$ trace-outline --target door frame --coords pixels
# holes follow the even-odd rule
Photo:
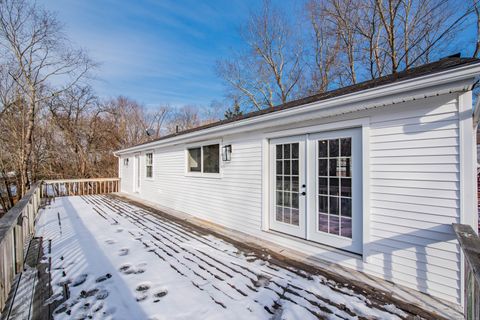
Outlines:
[[[370,240],[370,203],[368,199],[370,198],[369,175],[370,154],[369,145],[370,117],[362,117],[354,119],[337,121],[328,120],[328,123],[312,125],[301,127],[296,126],[293,123],[289,128],[263,133],[262,138],[262,206],[261,229],[265,232],[271,232],[270,223],[270,171],[270,151],[269,142],[271,139],[304,134],[313,132],[318,133],[328,131],[340,130],[352,128],[361,128],[362,136],[362,199],[363,205],[362,218],[362,251],[360,259],[364,262],[369,262],[370,260],[368,244]],[[326,245],[324,246],[330,250],[347,254],[346,252]],[[311,242],[317,246],[323,246],[325,245]],[[357,258],[360,256],[354,255],[348,255]],[[311,119],[316,119],[313,115]]]
[[[133,183],[133,192],[138,193],[140,192],[141,186],[141,163],[140,158],[141,160],[141,155],[142,154],[138,153],[134,155],[133,178],[134,176]]]

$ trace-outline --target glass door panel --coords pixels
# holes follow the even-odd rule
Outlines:
[[[311,240],[340,248],[344,250],[361,253],[362,245],[362,176],[361,129],[351,129],[309,135],[308,140],[309,157],[308,174],[310,180],[308,193],[313,195],[313,201],[309,201],[307,218],[308,222],[308,229],[307,238]]]
[[[270,146],[272,187],[271,194],[273,206],[271,211],[270,220],[271,229],[301,237],[305,237],[305,194],[304,190],[305,178],[305,136],[300,137],[292,137],[272,140]]]
[[[317,170],[318,174],[318,231],[337,235],[348,238],[352,238],[352,218],[351,165],[352,161],[351,148],[352,137],[345,137],[347,138],[317,140],[318,160],[318,166]]]

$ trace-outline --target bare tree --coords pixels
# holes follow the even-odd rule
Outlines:
[[[4,61],[0,66],[0,117],[12,107],[16,98],[16,91],[15,82],[10,75],[11,71],[12,63],[8,62],[9,61]]]
[[[182,131],[194,128],[200,126],[202,123],[200,112],[200,108],[196,106],[191,105],[187,105],[182,107],[175,109],[172,113],[168,123],[169,132],[173,133],[177,131]]]
[[[473,9],[475,13],[475,18],[476,36],[475,47],[474,52],[472,56],[478,58],[480,54],[480,4],[478,0],[472,0],[473,2]]]
[[[346,79],[340,81],[342,85],[353,84],[357,83],[357,67],[356,65],[358,60],[357,56],[359,39],[356,31],[356,27],[359,23],[360,18],[358,14],[359,10],[358,3],[360,2],[353,0],[330,0],[328,5],[326,6],[326,10],[328,13],[327,19],[331,19],[334,23],[335,28],[334,31],[340,41],[342,54],[345,58],[343,62],[345,70],[345,72],[340,74],[340,78],[346,73]]]
[[[240,95],[245,98],[239,103],[249,103],[257,109],[272,107],[278,103],[284,103],[304,92],[299,87],[303,73],[303,48],[286,14],[279,9],[272,6],[269,1],[264,1],[262,9],[258,12],[252,12],[247,24],[242,28],[241,35],[247,45],[248,50],[242,54],[236,54],[233,59],[221,61],[216,65],[219,76],[224,79],[233,95]]]
[[[144,142],[150,139],[160,137],[168,131],[166,123],[171,112],[171,108],[167,106],[163,106],[153,107],[148,109],[144,106],[132,99],[122,96],[120,96],[104,103],[105,107],[118,129],[116,130],[118,142],[120,147],[127,147],[135,144]],[[153,137],[146,134],[147,129],[152,129],[154,133]]]
[[[53,15],[36,4],[25,0],[5,0],[0,3],[0,44],[2,53],[7,62],[12,62],[12,67],[9,72],[19,93],[25,98],[25,112],[27,121],[26,130],[23,138],[22,151],[19,167],[21,179],[20,194],[24,193],[29,184],[28,171],[29,173],[33,144],[33,136],[37,112],[43,102],[48,99],[71,87],[83,77],[93,64],[82,51],[73,48],[63,33],[61,25]],[[51,86],[52,82],[61,80],[64,84],[60,88]]]
[[[360,80],[376,77],[410,68],[421,63],[427,63],[443,49],[447,47],[452,50],[451,38],[460,30],[462,22],[469,13],[469,11],[455,19],[457,7],[452,0],[362,0],[358,1],[348,0],[311,0],[308,5],[310,20],[318,21],[327,27],[322,28],[336,31],[322,34],[329,38],[321,41],[332,41],[337,37],[340,41],[341,46],[336,54],[335,63],[337,68],[343,65],[346,71],[347,78],[352,84]],[[318,34],[318,24],[312,24],[313,31]],[[334,76],[340,79],[346,76],[341,72]],[[340,85],[349,84],[345,81],[340,81]]]
[[[307,14],[311,27],[312,39],[311,62],[310,66],[311,74],[309,78],[311,80],[310,93],[326,92],[337,78],[340,48],[340,40],[336,33],[335,24],[328,18],[328,14],[325,3],[311,0],[307,5]]]

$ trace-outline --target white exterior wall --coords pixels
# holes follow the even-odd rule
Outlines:
[[[282,129],[299,127],[359,118],[368,118],[369,126],[364,127],[364,150],[368,155],[368,165],[364,166],[364,219],[364,242],[363,257],[347,254],[316,244],[311,245],[277,233],[262,231],[262,225],[265,221],[262,188],[264,172],[268,172],[262,161],[265,132],[274,132],[277,128],[230,136],[219,137],[223,144],[231,144],[233,149],[231,162],[221,164],[221,178],[194,177],[185,175],[185,143],[154,149],[154,179],[144,179],[144,150],[141,154],[141,189],[137,196],[214,223],[250,234],[302,252],[314,257],[336,263],[461,304],[462,280],[460,250],[450,224],[461,222],[461,192],[460,148],[459,101],[471,93],[451,94],[404,103],[327,119],[312,120],[304,123],[295,123]],[[134,154],[120,156],[130,158],[129,166],[125,167],[121,161],[121,191],[131,193],[133,185]]]

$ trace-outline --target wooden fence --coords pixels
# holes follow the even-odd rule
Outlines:
[[[465,270],[464,275],[464,288],[465,292],[464,311],[465,319],[470,320],[480,320],[480,239],[471,226],[459,224],[452,224],[460,245],[464,254],[464,266]]]
[[[79,195],[102,194],[110,193],[119,191],[119,178],[99,178],[97,179],[78,179],[56,180],[47,180],[43,181],[42,192],[42,197],[49,197],[70,196]]]
[[[3,216],[0,220],[0,310],[2,310],[8,297],[15,275],[22,270],[25,250],[30,238],[34,232],[34,223],[41,201],[41,184],[36,182],[20,201]]]
[[[30,238],[34,235],[35,220],[41,204],[42,198],[77,195],[101,194],[118,192],[119,186],[119,178],[100,178],[98,179],[80,179],[58,180],[48,180],[35,183],[20,201],[3,216],[0,219],[0,312],[3,310],[15,277],[22,270],[26,251]]]

